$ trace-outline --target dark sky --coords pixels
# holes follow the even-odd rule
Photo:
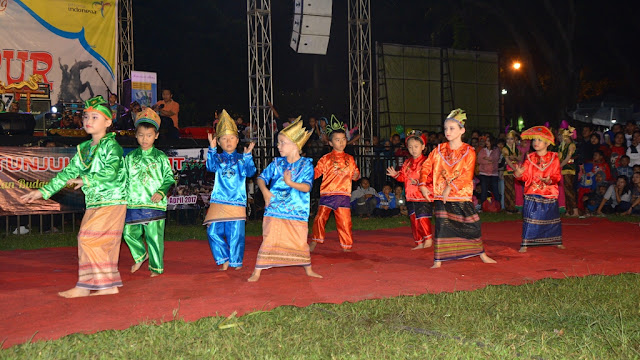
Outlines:
[[[170,87],[181,106],[181,124],[204,124],[215,110],[224,108],[246,116],[248,103],[246,1],[179,2],[164,0],[135,0],[134,5],[135,70],[158,72],[160,87]],[[462,48],[486,51],[498,51],[502,54],[518,54],[518,49],[511,35],[489,10],[478,7],[479,3],[489,3],[505,9],[519,31],[527,33],[527,26],[540,27],[547,41],[553,44],[560,39],[541,0],[445,0],[371,0],[372,41]],[[292,23],[293,0],[272,0],[274,102],[283,115],[298,113],[309,114],[327,112],[346,113],[348,109],[347,9],[345,0],[334,0],[331,36],[326,56],[297,54],[289,48]],[[596,81],[607,78],[611,81],[606,93],[636,99],[640,94],[640,80],[638,66],[639,4],[633,1],[599,1],[575,0],[576,30],[572,44],[576,67],[580,69],[585,79]],[[550,1],[562,22],[567,19],[567,0]],[[542,50],[532,41],[534,57]]]

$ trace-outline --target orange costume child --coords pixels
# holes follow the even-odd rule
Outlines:
[[[340,244],[344,251],[349,251],[353,246],[351,212],[350,201],[352,189],[352,182],[360,179],[360,173],[353,157],[343,151],[347,143],[345,125],[332,115],[330,123],[327,127],[326,132],[333,151],[323,156],[318,162],[314,171],[314,180],[323,176],[320,192],[320,197],[318,211],[314,220],[310,247],[312,252],[317,243],[323,243],[325,238],[325,226],[331,212],[334,211]]]
[[[474,172],[476,159],[475,149],[471,146],[461,141],[461,137],[465,131],[466,113],[461,109],[456,109],[445,119],[444,130],[448,142],[440,144],[431,152],[421,168],[420,189],[428,200],[433,195],[434,203],[435,229],[434,263],[433,268],[440,267],[442,261],[462,259],[479,255],[485,263],[496,263],[485,254],[481,234],[480,220],[472,201]]]
[[[422,166],[427,158],[422,152],[427,142],[426,136],[418,131],[413,130],[406,138],[406,145],[411,155],[409,159],[405,160],[400,171],[397,172],[392,169],[388,169],[387,175],[394,177],[397,181],[404,183],[407,205],[413,237],[416,245],[416,249],[430,247],[432,240],[432,226],[431,222],[432,212],[432,203],[426,199],[419,189],[419,182]]]

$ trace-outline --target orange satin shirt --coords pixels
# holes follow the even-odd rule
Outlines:
[[[352,181],[360,179],[360,173],[354,159],[351,155],[341,152],[332,151],[328,154],[324,155],[318,162],[314,170],[314,179],[323,177],[320,189],[320,196],[342,195],[351,196],[352,188]]]
[[[523,164],[525,171],[519,179],[525,183],[524,188],[525,195],[540,195],[546,198],[558,198],[559,191],[558,184],[562,177],[561,173],[560,162],[557,153],[553,152],[549,152],[541,157],[534,152],[527,155]],[[550,179],[550,184],[545,183],[540,179],[548,176]]]
[[[426,156],[422,155],[416,159],[410,158],[404,161],[401,169],[395,179],[405,184],[405,196],[407,201],[418,202],[425,202],[427,201],[420,191],[418,186],[422,165],[427,158]]]
[[[420,186],[426,186],[433,194],[433,200],[442,200],[444,190],[449,183],[451,186],[451,190],[446,201],[472,201],[473,191],[473,181],[476,158],[475,150],[470,145],[463,143],[458,149],[454,150],[450,148],[449,143],[443,143],[431,152],[422,166],[420,174]]]

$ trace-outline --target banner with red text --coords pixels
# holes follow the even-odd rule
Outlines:
[[[0,88],[12,89],[33,81],[49,84],[51,90],[50,103],[83,101],[95,95],[107,96],[107,85],[111,91],[116,91],[117,26],[118,0],[105,1],[83,0],[0,0],[0,31],[2,39],[2,48],[0,52]]]

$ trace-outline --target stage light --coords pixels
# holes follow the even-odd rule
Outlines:
[[[54,114],[58,112],[58,110],[56,106],[52,106],[54,107],[51,107],[51,113],[55,113]]]
[[[508,93],[507,89],[502,88],[504,89],[501,90],[501,94],[504,95],[506,95]]]
[[[611,122],[613,124],[614,124],[618,121],[616,119],[612,119]]]
[[[512,65],[512,66],[514,70],[519,70],[521,67],[521,63],[517,61],[515,61]]]

